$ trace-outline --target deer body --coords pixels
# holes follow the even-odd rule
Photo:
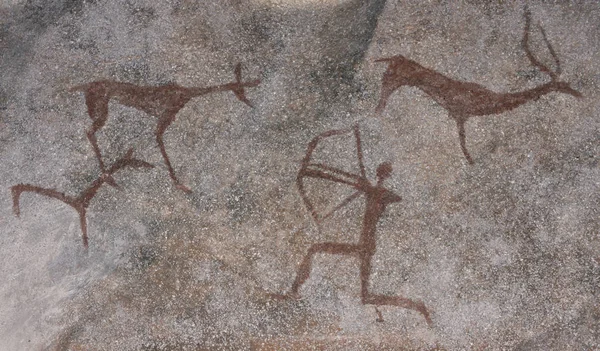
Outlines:
[[[448,111],[449,117],[456,120],[461,148],[467,161],[472,165],[473,161],[466,147],[464,123],[471,117],[499,114],[516,108],[530,101],[534,101],[544,95],[554,92],[568,94],[578,98],[582,96],[580,92],[570,87],[568,83],[557,80],[560,73],[560,63],[543,30],[542,34],[556,63],[556,71],[551,70],[536,59],[530,51],[528,44],[530,21],[530,14],[526,9],[525,13],[526,23],[522,45],[530,61],[543,72],[550,75],[551,81],[531,89],[512,93],[500,93],[492,91],[479,84],[452,79],[434,70],[427,68],[412,60],[408,59],[401,55],[376,60],[376,62],[388,62],[388,67],[383,76],[380,100],[376,109],[377,115],[382,113],[389,97],[394,91],[404,86],[416,87],[428,95],[441,106]]]
[[[230,84],[206,88],[193,88],[183,87],[176,84],[170,84],[159,86],[140,86],[129,83],[106,80],[101,80],[74,87],[70,91],[78,91],[86,93],[86,101],[88,96],[93,100],[98,98],[106,100],[114,100],[122,105],[137,109],[157,118],[166,118],[172,114],[176,114],[193,98],[210,93],[230,90],[234,87]]]
[[[105,173],[105,167],[95,133],[103,128],[108,118],[108,109],[109,101],[113,100],[123,105],[137,109],[158,118],[155,134],[163,159],[168,169],[170,177],[179,189],[189,192],[189,188],[180,183],[171,164],[163,142],[163,136],[166,130],[175,119],[177,114],[192,98],[211,93],[231,90],[242,102],[252,107],[252,105],[245,96],[244,87],[256,87],[261,81],[241,82],[241,66],[239,63],[235,69],[236,82],[209,87],[183,87],[176,84],[170,84],[159,86],[140,86],[129,83],[106,80],[96,81],[74,87],[70,91],[79,91],[84,93],[89,116],[92,120],[92,125],[88,130],[86,134],[93,148],[101,169]]]
[[[580,93],[570,87],[566,82],[552,81],[528,90],[512,93],[498,93],[490,90],[480,84],[455,80],[433,70],[424,67],[418,63],[398,54],[397,56],[377,60],[377,62],[390,62],[383,78],[383,86],[387,88],[382,93],[376,112],[381,113],[385,107],[388,98],[394,91],[403,86],[415,87],[423,91],[450,113],[453,118],[457,115],[464,117],[482,116],[502,113],[513,109],[528,102],[536,100],[542,96],[552,92],[566,93],[577,97],[581,97]]]

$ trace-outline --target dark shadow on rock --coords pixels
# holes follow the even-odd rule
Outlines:
[[[68,14],[79,14],[82,10],[85,3],[94,3],[96,0],[27,0],[24,5],[9,7],[4,10],[0,9],[0,71],[3,72],[4,79],[0,86],[0,91],[4,91],[8,99],[11,95],[9,86],[11,79],[7,77],[17,78],[20,73],[24,71],[31,58],[31,51],[38,37],[44,33],[48,27],[58,23],[61,18]],[[6,102],[0,100],[0,110],[5,108]]]
[[[0,38],[5,43],[0,48],[1,65],[13,66],[13,68],[23,68],[27,63],[28,54],[36,38],[43,33],[50,26],[57,23],[64,15],[80,13],[85,3],[92,3],[95,1],[87,0],[28,0],[23,7],[19,7],[9,8],[3,15],[10,19],[7,23],[13,24],[17,28],[10,31],[4,30],[0,31]],[[4,23],[3,27],[8,26]]]
[[[327,17],[319,36],[326,45],[322,50],[323,58],[320,63],[311,74],[311,81],[322,87],[322,93],[329,99],[343,98],[350,93],[362,91],[361,84],[354,80],[357,65],[361,63],[373,37],[379,17],[385,6],[386,0],[356,0],[341,5],[334,9]]]

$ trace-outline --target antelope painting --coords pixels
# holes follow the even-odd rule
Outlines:
[[[529,47],[529,35],[531,24],[531,15],[527,7],[524,14],[525,24],[522,46],[531,64],[550,76],[549,82],[528,90],[511,93],[499,93],[489,90],[483,86],[476,83],[466,82],[452,79],[434,70],[425,67],[414,61],[399,55],[387,58],[376,59],[376,62],[387,62],[388,66],[383,76],[380,99],[375,111],[378,115],[382,113],[391,94],[403,86],[409,86],[418,88],[427,94],[448,112],[449,117],[455,121],[457,126],[460,146],[465,157],[469,164],[473,164],[474,162],[466,147],[465,123],[470,117],[499,114],[513,109],[530,101],[534,101],[544,95],[555,92],[571,95],[578,98],[582,97],[581,93],[571,87],[568,83],[558,80],[561,70],[559,59],[547,38],[544,29],[540,26],[541,33],[550,53],[555,61],[556,70],[553,71],[537,59],[532,53]]]
[[[210,93],[226,91],[232,91],[239,100],[252,107],[252,105],[245,95],[245,87],[255,87],[261,82],[257,80],[246,82],[241,82],[241,64],[237,64],[235,71],[236,81],[228,84],[206,87],[184,87],[174,84],[170,84],[159,86],[139,86],[128,83],[106,80],[92,82],[74,87],[70,91],[80,91],[84,93],[89,116],[93,122],[87,132],[87,136],[92,146],[102,172],[107,173],[97,141],[96,134],[105,124],[108,118],[108,110],[109,100],[113,99],[122,105],[132,107],[158,118],[157,126],[155,132],[156,139],[162,156],[171,177],[177,188],[187,192],[192,191],[179,181],[171,164],[163,142],[163,136],[166,130],[175,119],[178,112],[193,98]]]

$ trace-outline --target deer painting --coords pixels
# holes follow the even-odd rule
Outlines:
[[[466,82],[452,79],[441,74],[401,55],[385,58],[377,59],[376,62],[387,62],[388,66],[383,76],[380,99],[375,111],[378,115],[382,113],[391,94],[403,86],[417,87],[428,95],[447,111],[449,116],[456,122],[461,150],[469,164],[473,164],[474,162],[466,147],[465,124],[470,117],[499,114],[513,109],[530,101],[534,101],[544,95],[554,92],[571,95],[577,98],[583,97],[580,92],[572,88],[569,84],[558,79],[561,72],[560,62],[556,53],[548,40],[544,29],[540,26],[541,33],[550,53],[555,61],[556,69],[553,71],[536,58],[532,53],[529,47],[529,35],[531,24],[531,12],[526,8],[524,13],[525,21],[524,32],[521,45],[529,61],[542,72],[549,75],[551,81],[531,89],[512,93],[500,93],[492,91],[476,83]]]
[[[123,105],[137,109],[158,118],[157,126],[155,132],[156,140],[170,176],[177,188],[187,192],[192,191],[179,181],[172,166],[165,148],[163,137],[166,130],[174,121],[178,112],[193,98],[206,94],[225,91],[232,91],[239,100],[252,107],[252,105],[245,95],[245,87],[255,87],[261,82],[257,80],[246,82],[241,82],[241,64],[237,64],[235,71],[236,81],[228,84],[206,87],[184,87],[174,84],[170,84],[159,86],[140,86],[128,83],[106,80],[96,81],[73,87],[70,91],[79,91],[84,93],[89,116],[93,123],[87,132],[87,136],[92,146],[102,171],[108,176],[97,141],[96,134],[105,124],[108,118],[108,111],[109,101],[112,99]]]

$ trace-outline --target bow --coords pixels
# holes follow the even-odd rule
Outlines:
[[[308,145],[306,154],[302,161],[300,169],[297,176],[296,183],[300,194],[307,209],[310,213],[320,232],[322,222],[355,199],[361,194],[361,190],[356,191],[342,201],[330,211],[322,215],[318,213],[314,205],[310,200],[305,190],[304,177],[323,179],[351,186],[356,188],[360,182],[366,180],[366,174],[363,159],[360,135],[358,124],[353,127],[345,129],[326,131],[313,138]],[[312,156],[318,144],[322,141],[330,137],[347,134],[353,132],[356,140],[357,156],[360,169],[360,175],[352,173],[321,163],[312,162]]]

